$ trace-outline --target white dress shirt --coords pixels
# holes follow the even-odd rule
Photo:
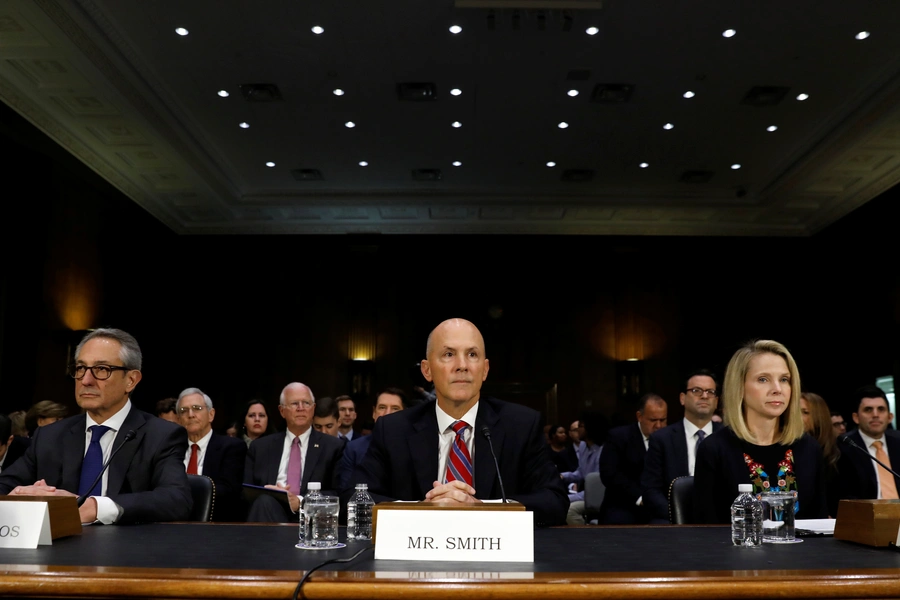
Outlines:
[[[197,475],[203,475],[203,467],[207,448],[213,433],[212,428],[203,437],[196,442],[188,441],[188,447],[186,453],[184,462],[186,471],[189,464],[192,449],[191,447],[194,443],[198,444]]]
[[[446,470],[452,445],[457,435],[451,427],[456,420],[441,409],[437,401],[435,404],[439,435],[439,462],[436,480],[446,484]],[[474,481],[474,426],[479,402],[476,402],[473,406],[460,420],[465,421],[470,426],[465,429],[463,434],[472,464]]]
[[[109,460],[113,445],[124,422],[130,411],[132,406],[129,398],[121,409],[100,425],[110,427],[98,441],[101,448],[103,457],[103,465]],[[116,523],[124,510],[110,498],[106,497],[109,469],[106,469],[103,473],[101,481],[101,496],[93,496],[97,503],[97,521],[106,524]],[[91,427],[98,424],[86,413],[85,443],[84,450],[86,455],[92,437]]]
[[[881,439],[876,439],[869,436],[860,429],[858,431],[870,455],[875,459],[877,450],[874,446],[874,442],[878,441],[882,441],[882,448],[886,455],[890,458],[888,451],[886,436],[882,435]],[[876,482],[877,498],[881,499],[881,493],[880,470],[878,463],[872,461],[872,465],[875,471],[876,477]]]
[[[276,483],[282,486],[287,485],[287,475],[288,463],[290,456],[291,446],[295,437],[299,437],[300,441],[299,443],[303,468],[301,475],[301,479],[305,471],[307,451],[312,428],[311,425],[307,430],[298,436],[296,436],[288,430],[285,433],[282,456],[280,461]],[[300,494],[300,490],[289,490],[294,494],[302,498]]]
[[[689,475],[693,476],[695,467],[696,457],[697,432],[701,429],[686,418],[683,421],[688,454],[688,463]],[[713,425],[711,420],[702,429],[708,437],[713,431]]]

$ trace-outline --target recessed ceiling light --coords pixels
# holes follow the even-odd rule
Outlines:
[[[570,125],[566,122],[561,122],[558,124],[558,128],[563,129],[570,127],[568,126]]]
[[[462,125],[462,123],[458,121],[454,121],[452,124],[452,127],[455,128],[460,128]]]
[[[449,31],[453,34],[457,34],[461,33],[462,30],[461,26],[457,25],[452,25],[449,29]]]
[[[674,128],[674,125],[671,123],[667,123],[662,127],[666,130],[670,130]]]
[[[458,167],[462,166],[462,165],[461,161],[453,161],[452,164],[454,167]]]
[[[593,36],[599,33],[599,29],[596,27],[594,27],[593,26],[586,29],[586,33],[591,36]]]
[[[175,31],[179,36],[186,36],[190,33],[189,32],[186,28],[181,27],[177,27]]]
[[[368,166],[369,163],[366,161],[361,161],[357,164],[359,164],[359,166],[364,167]]]
[[[736,35],[736,30],[734,29],[726,29],[722,34],[723,37],[730,38]]]
[[[240,128],[246,129],[250,127],[250,125],[246,122],[241,122],[239,125]]]
[[[649,167],[649,163],[645,162],[643,162],[639,164],[639,167],[643,169]]]
[[[733,170],[737,170],[741,168],[741,165],[737,163],[731,165],[731,169]]]
[[[229,97],[230,94],[226,90],[222,89],[224,90],[220,90],[217,92],[218,96],[222,97],[224,98]]]
[[[345,123],[345,127],[350,128],[354,128],[356,125],[353,121],[349,121]]]
[[[550,161],[546,163],[546,166],[551,168],[556,166],[556,163],[552,161]]]
[[[265,163],[267,167],[269,167],[271,168],[276,166],[276,163],[271,161]]]
[[[805,93],[801,93],[795,98],[799,101],[804,101],[808,99],[809,97],[809,95]]]
[[[575,97],[579,95],[579,91],[574,89],[572,89],[568,91],[567,94],[569,97]]]
[[[778,128],[778,127],[774,125],[770,125],[765,129],[769,132],[773,132],[777,130]]]
[[[871,34],[867,31],[861,31],[855,35],[855,39],[859,40],[863,40],[868,38]]]
[[[323,33],[324,33],[324,29],[320,26],[316,25],[311,28],[311,30],[314,34],[319,35]]]
[[[453,88],[455,89],[451,89],[450,94],[453,96],[459,96],[462,94],[462,90],[458,88]]]
[[[339,88],[337,88],[333,90],[333,94],[336,96],[343,96],[345,93],[345,91]]]
[[[689,99],[694,97],[695,95],[695,93],[694,92],[689,90],[690,91],[686,91],[683,95],[684,98]]]

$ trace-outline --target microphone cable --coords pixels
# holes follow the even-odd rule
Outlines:
[[[373,548],[374,548],[374,545],[370,545],[361,549],[350,557],[344,558],[335,558],[327,560],[317,565],[306,571],[306,572],[297,585],[297,586],[292,597],[293,600],[299,600],[301,589],[303,585],[312,573],[324,566],[335,563],[347,563],[351,562],[360,556],[364,552]]]

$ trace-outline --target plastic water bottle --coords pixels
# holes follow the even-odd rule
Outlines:
[[[299,545],[312,545],[311,520],[306,508],[306,500],[320,496],[321,482],[309,482],[307,493],[303,500],[299,514]]]
[[[356,485],[356,491],[347,504],[347,532],[348,540],[371,540],[372,536],[372,508],[375,502],[367,490],[367,484],[362,483]]]
[[[731,506],[732,539],[734,546],[751,547],[759,547],[762,542],[763,511],[761,502],[754,497],[752,493],[753,488],[752,484],[739,484],[738,488],[739,494]]]

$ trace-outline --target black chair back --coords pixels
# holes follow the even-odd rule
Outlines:
[[[674,524],[691,524],[693,520],[694,488],[694,478],[691,476],[682,476],[672,480],[669,487],[668,494],[669,520]]]
[[[187,476],[193,500],[193,505],[190,520],[198,522],[207,522],[212,520],[213,516],[215,500],[215,484],[209,476],[188,474]]]

